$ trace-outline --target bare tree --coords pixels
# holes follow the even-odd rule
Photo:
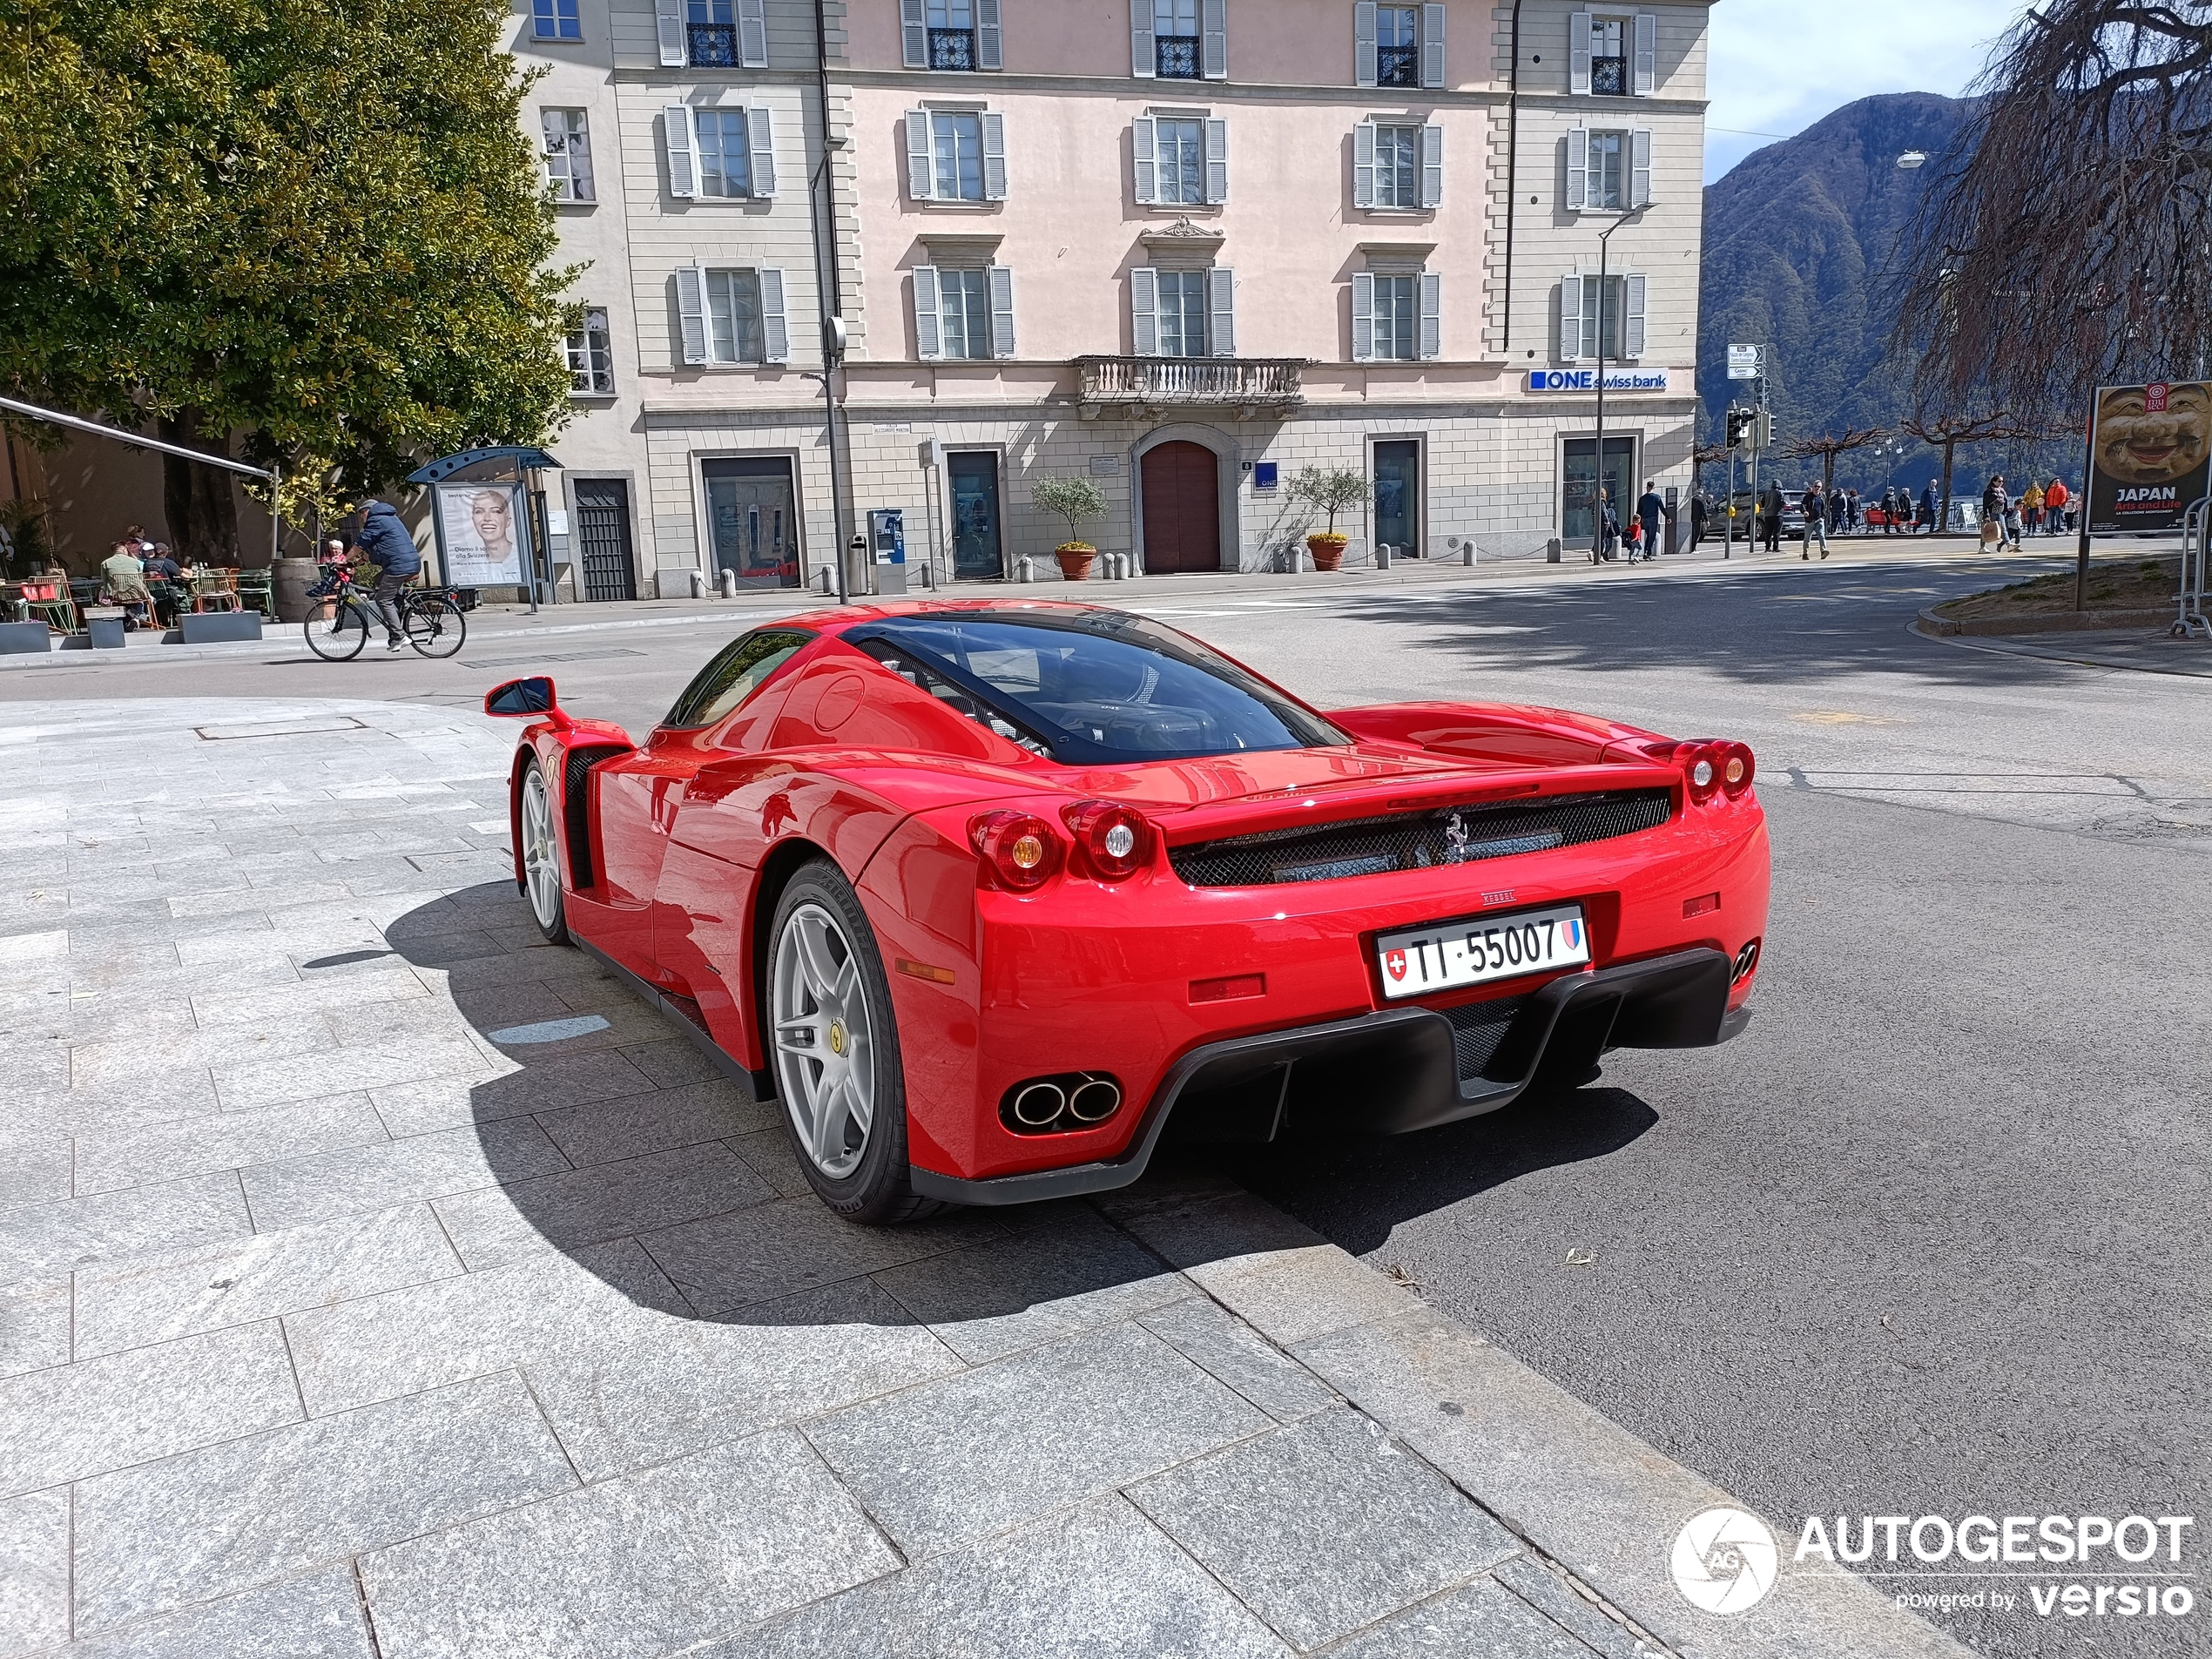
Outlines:
[[[1937,164],[1918,216],[1903,238],[1897,346],[1921,354],[1917,373],[1924,407],[1960,408],[1980,401],[2040,416],[2079,410],[2094,385],[2202,374],[2212,330],[2212,260],[2206,257],[2206,226],[2212,218],[2212,0],[2047,0],[2003,37],[1976,89],[1978,105],[1953,148]]]
[[[2041,423],[2020,420],[2002,411],[1983,415],[1916,415],[1900,422],[1901,431],[1943,451],[1939,517],[1935,528],[1939,532],[1949,527],[1955,455],[1959,447],[1993,441],[2013,441],[2046,436],[2049,428]]]
[[[1780,451],[1784,458],[1794,460],[1820,459],[1824,468],[1824,490],[1832,489],[1836,460],[1839,455],[1882,442],[1889,434],[1883,428],[1851,428],[1839,435],[1825,435],[1793,440]]]

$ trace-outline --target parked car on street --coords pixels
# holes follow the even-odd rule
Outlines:
[[[550,679],[517,679],[488,694],[487,712],[526,718],[510,779],[516,880],[547,940],[575,944],[617,969],[759,1099],[779,1098],[806,1178],[833,1210],[867,1222],[904,1220],[942,1203],[1001,1204],[1117,1188],[1136,1180],[1163,1138],[1257,1142],[1298,1133],[1418,1131],[1587,1081],[1608,1048],[1714,1046],[1741,1030],[1757,979],[1768,904],[1769,850],[1750,749],[1725,739],[1676,739],[1600,717],[1501,703],[1425,702],[1321,712],[1187,635],[1133,613],[1049,601],[981,599],[825,610],[757,629],[718,652],[644,740],[562,710]]]

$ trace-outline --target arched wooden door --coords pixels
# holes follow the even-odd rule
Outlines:
[[[1198,443],[1178,441],[1160,445],[1145,453],[1141,461],[1145,571],[1150,575],[1220,570],[1218,459],[1213,452]]]

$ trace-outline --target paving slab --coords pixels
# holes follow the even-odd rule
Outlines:
[[[367,1554],[361,1569],[383,1654],[397,1659],[651,1659],[896,1570],[901,1563],[867,1517],[798,1434],[779,1430]]]
[[[1110,1494],[985,1543],[954,1551],[700,1649],[699,1659],[978,1659],[985,1656],[1084,1655],[1084,1659],[1286,1659],[1291,1650],[1220,1585],[1120,1497]]]
[[[1338,1405],[1338,1397],[1313,1374],[1219,1305],[1202,1296],[1193,1296],[1141,1315],[1138,1322],[1187,1358],[1281,1423],[1296,1422]]]
[[[364,1619],[353,1568],[340,1564],[82,1639],[66,1649],[67,1659],[380,1659]]]
[[[1517,1541],[1370,1419],[1339,1408],[1187,1463],[1130,1488],[1130,1500],[1285,1638],[1302,1650],[1320,1647],[1486,1570],[1517,1553]],[[1316,1573],[1315,1562],[1326,1560],[1335,1570]]]
[[[949,1549],[1275,1426],[1272,1420],[1142,1328],[1125,1325],[1028,1350],[1003,1360],[860,1406],[806,1426],[806,1432],[910,1559]]]
[[[74,1177],[77,1194],[83,1195],[135,1186],[212,1170],[228,1170],[388,1140],[386,1127],[365,1093],[354,1092],[274,1106],[78,1136],[75,1142]]]
[[[765,1204],[778,1196],[737,1153],[718,1140],[624,1161],[563,1172],[436,1200],[433,1207],[462,1258],[472,1270],[495,1265],[530,1251],[585,1245]]]
[[[604,1163],[772,1127],[777,1120],[772,1110],[752,1101],[732,1084],[718,1080],[604,1100],[594,1103],[541,1112],[540,1120],[547,1134],[575,1165]]]
[[[256,1435],[85,1481],[78,1487],[77,1598],[79,1629],[98,1629],[260,1583],[574,1487],[577,1477],[518,1378],[509,1373]],[[211,1528],[205,1518],[219,1513],[226,1524]]]
[[[1510,1656],[1512,1659],[1589,1659],[1608,1650],[1592,1649],[1493,1578],[1480,1578],[1410,1608],[1332,1649],[1330,1659],[1467,1659],[1467,1656]]]
[[[0,1654],[14,1655],[66,1641],[70,1628],[71,1494],[64,1488],[26,1494],[0,1501]]]
[[[65,1277],[0,1288],[0,1379],[69,1362],[71,1355],[72,1314],[71,1281]]]
[[[237,1175],[224,1171],[65,1201],[15,1205],[0,1210],[0,1284],[17,1283],[131,1255],[245,1236],[252,1229]]]
[[[418,1136],[253,1166],[241,1174],[258,1226],[273,1228],[298,1225],[354,1211],[422,1201],[552,1172],[565,1167],[565,1161],[533,1120],[520,1118],[481,1127]]]

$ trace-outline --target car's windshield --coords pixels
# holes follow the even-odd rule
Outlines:
[[[854,645],[887,644],[943,675],[1044,739],[1055,760],[1082,765],[1347,744],[1347,735],[1192,639],[1144,617],[1097,611],[1079,617],[993,613],[963,617],[911,616],[865,625],[845,636]]]
[[[678,700],[663,724],[671,728],[697,728],[712,725],[742,704],[791,657],[815,637],[809,632],[792,630],[761,630],[732,643],[703,668]]]

